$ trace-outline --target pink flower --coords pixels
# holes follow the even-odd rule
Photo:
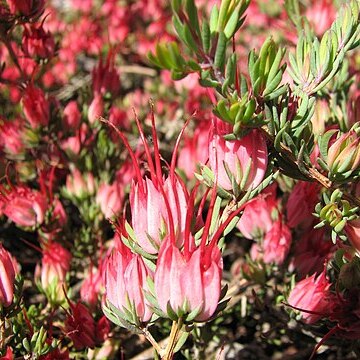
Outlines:
[[[267,163],[268,159],[266,141],[258,130],[253,130],[239,140],[234,140],[228,141],[223,138],[224,133],[219,132],[215,127],[209,141],[209,164],[211,169],[217,177],[217,184],[226,190],[232,190],[233,186],[225,167],[227,167],[234,178],[235,182],[239,185],[241,184],[242,190],[247,190],[252,189],[259,185],[263,179],[267,168]],[[248,172],[247,179],[245,177]]]
[[[9,252],[4,249],[0,242],[0,305],[6,307],[12,304],[14,293],[14,286],[15,276],[16,272],[13,264],[13,260]]]
[[[329,306],[330,304],[330,293],[329,289],[331,285],[326,277],[324,268],[324,270],[317,278],[315,274],[298,282],[292,290],[288,298],[288,303],[292,306],[305,311],[301,311],[304,322],[311,324],[326,316],[330,310]]]
[[[238,228],[241,232],[244,237],[250,239],[260,239],[269,231],[270,231],[273,225],[273,212],[277,212],[277,202],[275,198],[275,193],[268,191],[262,193],[262,194],[246,203],[244,211],[237,225]]]
[[[38,265],[35,272],[35,278],[40,280],[41,286],[51,303],[60,303],[66,298],[62,287],[66,287],[66,275],[70,268],[71,256],[70,252],[63,247],[58,243],[52,241],[45,246],[41,263],[41,267]]]
[[[91,269],[88,275],[84,280],[81,287],[80,292],[80,296],[82,301],[87,303],[90,307],[94,308],[97,303],[101,288],[102,288],[103,283],[102,279],[101,272],[96,269]]]
[[[24,186],[19,186],[7,191],[4,187],[0,188],[0,203],[3,202],[3,213],[19,226],[30,227],[36,226],[38,224],[42,224],[45,218],[45,214],[47,209],[47,199],[40,193]]]
[[[138,321],[145,322],[149,321],[153,314],[145,297],[145,291],[149,291],[147,284],[147,277],[152,277],[151,271],[148,269],[140,256],[132,253],[126,246],[120,243],[117,249],[115,249],[107,260],[104,271],[104,278],[107,300],[114,306],[122,312],[126,310],[131,311],[131,309],[128,309],[129,302],[134,304],[135,311],[134,315],[134,322]]]
[[[75,130],[79,128],[81,120],[81,114],[78,108],[76,101],[70,101],[66,106],[64,109],[63,114],[63,122],[66,128],[71,128],[69,129]]]
[[[93,175],[90,173],[81,174],[81,173],[78,169],[74,168],[71,173],[67,176],[66,181],[66,187],[67,193],[77,198],[81,199],[89,195],[94,194],[95,190],[95,181]]]
[[[265,263],[275,263],[281,265],[284,261],[289,251],[292,239],[292,236],[289,228],[278,219],[273,225],[269,232],[265,236],[263,243],[263,259]]]
[[[196,170],[196,165],[201,163],[203,164],[207,161],[208,155],[208,150],[209,132],[208,121],[202,122],[196,128],[192,137],[188,137],[184,139],[184,147],[180,150],[178,158],[178,167],[183,170],[188,178],[193,178]]]
[[[98,189],[96,199],[96,203],[99,205],[102,212],[106,218],[110,218],[117,214],[121,211],[122,207],[123,195],[123,190],[121,185],[116,180],[112,185],[104,184],[100,185]]]
[[[200,321],[204,321],[210,318],[214,313],[217,307],[221,291],[221,281],[223,265],[221,254],[217,246],[205,248],[205,249],[199,247],[189,254],[180,251],[168,238],[162,242],[159,254],[154,279],[156,297],[161,310],[166,314],[168,305],[170,305],[175,314],[179,312],[188,313],[198,310],[195,320]]]
[[[181,246],[182,240],[182,236],[185,226],[185,219],[187,204],[187,195],[178,178],[172,176],[165,180],[163,185],[154,185],[153,181],[147,178],[143,179],[141,184],[133,184],[130,196],[130,203],[132,215],[132,225],[139,245],[146,251],[153,254],[158,252],[158,249],[163,238],[169,231],[169,216],[172,217],[173,224],[177,230],[177,245]],[[168,203],[169,208],[166,207],[165,198]],[[160,191],[159,186],[163,187],[163,192]],[[167,212],[171,211],[171,215]]]
[[[47,126],[49,122],[50,116],[50,107],[48,102],[43,91],[32,84],[29,84],[26,88],[25,92],[22,99],[23,110],[26,118],[30,124],[33,128],[37,128],[40,126]]]

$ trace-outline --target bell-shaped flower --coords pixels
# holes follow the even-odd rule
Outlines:
[[[326,316],[330,312],[331,295],[329,289],[331,285],[326,277],[325,269],[319,276],[313,275],[304,279],[297,283],[290,293],[288,299],[288,303],[293,307],[299,310],[305,310],[301,312],[304,322],[311,324]]]
[[[163,184],[159,184],[155,185],[151,179],[147,178],[137,183],[133,183],[130,196],[130,204],[132,216],[132,226],[134,230],[138,244],[141,247],[147,252],[152,254],[157,253],[161,242],[169,230],[169,210],[178,234],[177,239],[177,245],[181,247],[182,238],[182,234],[185,227],[185,219],[187,203],[186,200],[187,195],[179,180],[175,177],[168,177]]]
[[[217,184],[224,189],[230,191],[236,186],[245,191],[257,187],[263,180],[267,169],[268,155],[266,142],[262,134],[257,130],[253,130],[240,139],[234,140],[225,140],[224,136],[225,132],[220,129],[220,125],[215,125],[209,140],[209,164],[210,168],[217,178]]]
[[[53,241],[47,244],[43,250],[43,255],[41,265],[37,265],[35,272],[35,278],[51,304],[59,304],[63,302],[65,298],[64,289],[66,289],[66,276],[70,268],[71,256],[70,252],[58,243]]]
[[[151,270],[149,270],[140,256],[131,252],[125,245],[119,243],[118,248],[114,250],[107,260],[104,270],[104,279],[106,294],[106,298],[110,304],[118,310],[117,314],[124,320],[129,323],[136,325],[140,323],[149,321],[152,315],[152,311],[145,297],[145,292],[148,291],[147,278],[152,276]],[[130,319],[126,314],[131,314]]]
[[[104,183],[99,186],[96,197],[96,203],[99,205],[102,212],[106,218],[110,218],[117,214],[121,211],[123,198],[123,189],[120,183],[116,181],[112,184],[108,184]]]
[[[338,180],[342,180],[348,178],[352,174],[359,171],[360,163],[360,138],[357,133],[353,130],[341,135],[329,146],[327,156],[327,164],[329,168],[329,174],[330,178]]]
[[[246,203],[244,211],[237,225],[243,236],[248,239],[261,239],[272,228],[274,219],[273,218],[274,212],[277,216],[277,203],[275,195],[275,188],[271,188],[271,190],[266,190],[260,195]]]
[[[16,271],[15,270],[12,258],[9,252],[4,249],[0,242],[0,306],[8,307],[12,303],[14,295],[14,284]]]
[[[164,313],[168,313],[168,305],[175,314],[187,314],[196,312],[195,321],[204,321],[210,318],[214,314],[219,302],[221,291],[221,283],[223,263],[220,251],[217,246],[206,248],[197,247],[190,255],[183,252],[171,242],[169,237],[162,244],[159,254],[154,279],[156,297],[160,308]]]

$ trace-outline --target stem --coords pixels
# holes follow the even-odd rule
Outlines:
[[[4,349],[5,345],[5,317],[4,319],[1,315],[0,318],[0,350]]]
[[[152,335],[147,328],[143,328],[142,330],[141,328],[142,333],[145,337],[151,344],[155,350],[160,356],[163,351],[163,350],[157,342],[153,337]]]
[[[173,321],[173,322],[170,334],[169,341],[165,350],[165,354],[166,355],[162,356],[162,360],[171,360],[173,357],[174,350],[176,346],[178,340],[181,333],[181,329],[183,324],[181,318],[179,318],[178,321]]]

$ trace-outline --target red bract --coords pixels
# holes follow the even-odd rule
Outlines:
[[[14,286],[15,276],[16,272],[14,267],[12,258],[9,252],[4,249],[0,242],[0,306],[6,307],[12,304],[14,293]]]
[[[233,176],[237,185],[241,186],[242,190],[247,190],[252,189],[259,185],[263,179],[267,168],[268,159],[266,141],[258,130],[253,130],[248,134],[239,140],[233,140],[229,141],[224,139],[225,132],[220,129],[219,125],[215,125],[214,129],[209,141],[209,164],[217,179],[217,184],[226,190],[232,190],[233,184],[230,177]],[[231,174],[228,174],[227,167]]]
[[[77,169],[73,169],[66,179],[66,189],[68,194],[75,197],[80,199],[86,197],[95,193],[95,181],[93,175],[90,173],[81,174],[81,172]]]
[[[314,211],[315,206],[318,201],[320,188],[318,184],[309,182],[299,181],[295,186],[289,196],[286,207],[287,213],[287,223],[290,228],[295,227],[301,224],[305,227],[312,223],[314,218],[312,214]]]
[[[294,256],[292,263],[292,268],[294,268],[300,277],[303,278],[307,275],[318,274],[323,270],[323,265],[332,255],[335,249],[334,244],[330,240],[328,235],[326,237],[325,228],[318,229],[312,229],[304,234],[301,238],[296,240]]]
[[[49,122],[50,116],[50,107],[48,102],[43,91],[32,84],[29,84],[26,88],[22,100],[23,110],[26,118],[34,129],[40,126],[47,126]]]
[[[115,53],[111,50],[109,54],[105,63],[103,61],[101,57],[98,66],[93,69],[92,74],[92,84],[93,92],[96,97],[96,94],[104,94],[108,92],[115,96],[119,92],[120,88],[120,80],[118,72],[115,67]]]
[[[65,330],[66,334],[70,337],[74,344],[74,347],[78,350],[88,347],[93,348],[95,345],[95,339],[96,329],[95,322],[92,316],[86,306],[79,302],[75,305],[70,301],[70,312],[67,317],[65,321]]]
[[[53,57],[55,50],[55,42],[53,37],[51,33],[45,31],[42,24],[33,24],[35,25],[26,26],[23,35],[22,47],[25,55],[35,58],[45,59]]]
[[[288,298],[288,303],[292,306],[300,310],[305,310],[301,312],[304,322],[311,324],[322,318],[325,318],[330,313],[331,295],[329,289],[331,285],[326,277],[325,269],[319,276],[315,274],[298,282],[292,290]]]
[[[24,186],[17,186],[19,187],[14,187],[8,190],[3,187],[0,188],[0,204],[3,203],[3,213],[19,226],[31,227],[37,225],[42,224],[45,218],[45,213],[47,209],[47,199],[40,193]]]
[[[105,267],[104,278],[107,300],[114,306],[122,312],[129,311],[132,315],[134,323],[141,322],[148,322],[153,314],[145,297],[145,291],[149,291],[147,284],[147,277],[152,277],[152,272],[148,269],[140,256],[132,253],[125,245],[119,242],[118,246],[107,260]],[[134,310],[133,312],[132,309],[131,304]]]
[[[305,15],[313,27],[315,32],[318,36],[322,36],[325,31],[331,27],[331,25],[335,18],[336,14],[336,10],[334,4],[332,0],[321,0],[309,4],[312,4],[306,7]]]

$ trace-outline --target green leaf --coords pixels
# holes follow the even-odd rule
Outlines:
[[[221,33],[220,31],[217,45],[214,59],[214,63],[215,67],[222,70],[225,62],[226,51],[227,45],[227,40],[225,35],[222,31]]]
[[[269,94],[275,90],[280,83],[282,79],[283,73],[282,69],[281,71],[280,69],[279,72],[277,74],[269,84],[267,84],[265,89],[263,92],[263,96],[265,96]]]
[[[209,51],[211,46],[211,34],[209,24],[206,22],[208,21],[203,21],[202,26],[201,36],[202,40],[203,48],[205,53],[208,54]]]
[[[276,56],[272,64],[267,76],[266,86],[266,88],[271,81],[272,83],[273,78],[277,75],[280,65],[281,62],[285,53],[283,49],[278,49]]]
[[[239,11],[240,10],[238,6],[232,13],[224,29],[224,33],[227,38],[228,39],[229,39],[233,36],[236,29],[237,28],[240,14]]]
[[[191,25],[193,30],[195,30],[196,34],[200,37],[200,29],[198,15],[198,11],[195,5],[194,0],[185,0],[185,6],[189,19]]]
[[[224,29],[227,18],[229,6],[230,6],[231,0],[222,0],[221,3],[219,13],[219,15],[217,27],[217,32],[221,33],[223,30]]]
[[[214,4],[214,5],[211,12],[210,17],[210,30],[211,34],[213,34],[218,31],[217,30],[218,24],[219,12],[218,8],[216,4]]]
[[[156,54],[159,61],[162,66],[163,67],[170,70],[174,65],[170,59],[168,52],[165,45],[166,44],[158,43],[156,45]]]
[[[185,25],[184,30],[184,36],[185,42],[191,51],[192,50],[194,53],[198,53],[198,46],[188,26]]]

